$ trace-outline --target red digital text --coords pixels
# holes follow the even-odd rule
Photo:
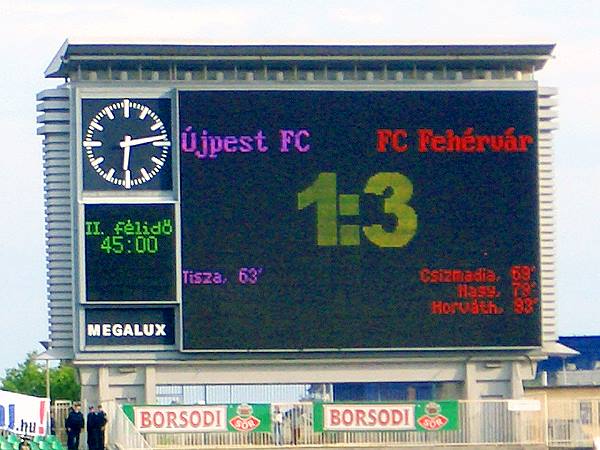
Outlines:
[[[469,127],[461,132],[449,129],[440,134],[429,128],[419,128],[413,133],[416,140],[416,150],[420,153],[482,153],[488,151],[498,153],[502,152],[509,153],[526,153],[535,141],[533,136],[528,134],[519,134],[514,127],[509,127],[499,134],[484,134],[476,133],[475,128]],[[384,153],[390,151],[398,153],[404,153],[410,149],[409,145],[411,142],[409,132],[405,129],[376,129],[376,152]]]
[[[435,315],[498,315],[503,314],[504,309],[492,301],[473,300],[461,302],[457,301],[431,301],[431,313]]]

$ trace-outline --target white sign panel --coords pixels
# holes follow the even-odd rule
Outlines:
[[[227,407],[219,405],[211,406],[195,405],[197,406],[134,406],[134,423],[138,430],[143,433],[150,432],[212,432],[227,431]]]
[[[521,399],[517,400],[508,400],[508,411],[528,411],[533,412],[541,410],[541,401],[534,399]]]
[[[20,435],[33,436],[42,436],[48,433],[49,413],[49,399],[36,397],[4,391],[0,391],[0,429],[12,432]]]
[[[323,429],[328,430],[350,431],[357,430],[415,430],[415,425],[414,419],[415,415],[415,406],[410,404],[372,405],[344,404],[328,404],[323,405],[324,415]]]

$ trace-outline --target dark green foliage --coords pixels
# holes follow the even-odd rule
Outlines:
[[[45,363],[41,363],[36,360],[37,352],[32,352],[27,355],[25,362],[21,363],[15,368],[8,369],[4,377],[1,381],[1,385],[0,389],[23,394],[44,397],[46,392],[45,377]],[[52,400],[80,400],[80,386],[77,381],[76,368],[66,363],[62,362],[59,366],[50,369],[50,394]]]

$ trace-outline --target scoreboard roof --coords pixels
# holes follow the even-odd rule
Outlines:
[[[502,69],[534,71],[541,70],[550,57],[555,44],[515,45],[150,45],[128,44],[72,44],[66,41],[45,71],[46,77],[53,78],[67,77],[69,73],[82,68],[93,68],[110,62],[127,69],[128,65],[143,63],[145,68],[161,67],[166,64],[177,63],[196,65],[209,63],[214,66],[276,64],[283,68],[305,63],[328,63],[340,68],[353,66],[357,64],[376,67],[386,63],[390,69],[417,66],[421,69],[445,67],[452,70],[477,67],[491,70]]]

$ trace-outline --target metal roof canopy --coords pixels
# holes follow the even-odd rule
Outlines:
[[[368,67],[408,68],[431,69],[444,67],[455,70],[463,69],[512,70],[535,71],[542,69],[551,56],[555,44],[525,45],[168,45],[126,44],[71,44],[66,40],[44,73],[47,78],[68,77],[73,71],[89,68],[93,70],[99,66],[110,64],[112,69],[126,68],[135,65],[143,65],[145,69],[162,68],[174,63],[189,66],[209,65],[213,67],[259,67],[265,64],[276,65],[282,68],[305,67],[321,67],[328,65],[340,68],[353,68],[357,65]]]

